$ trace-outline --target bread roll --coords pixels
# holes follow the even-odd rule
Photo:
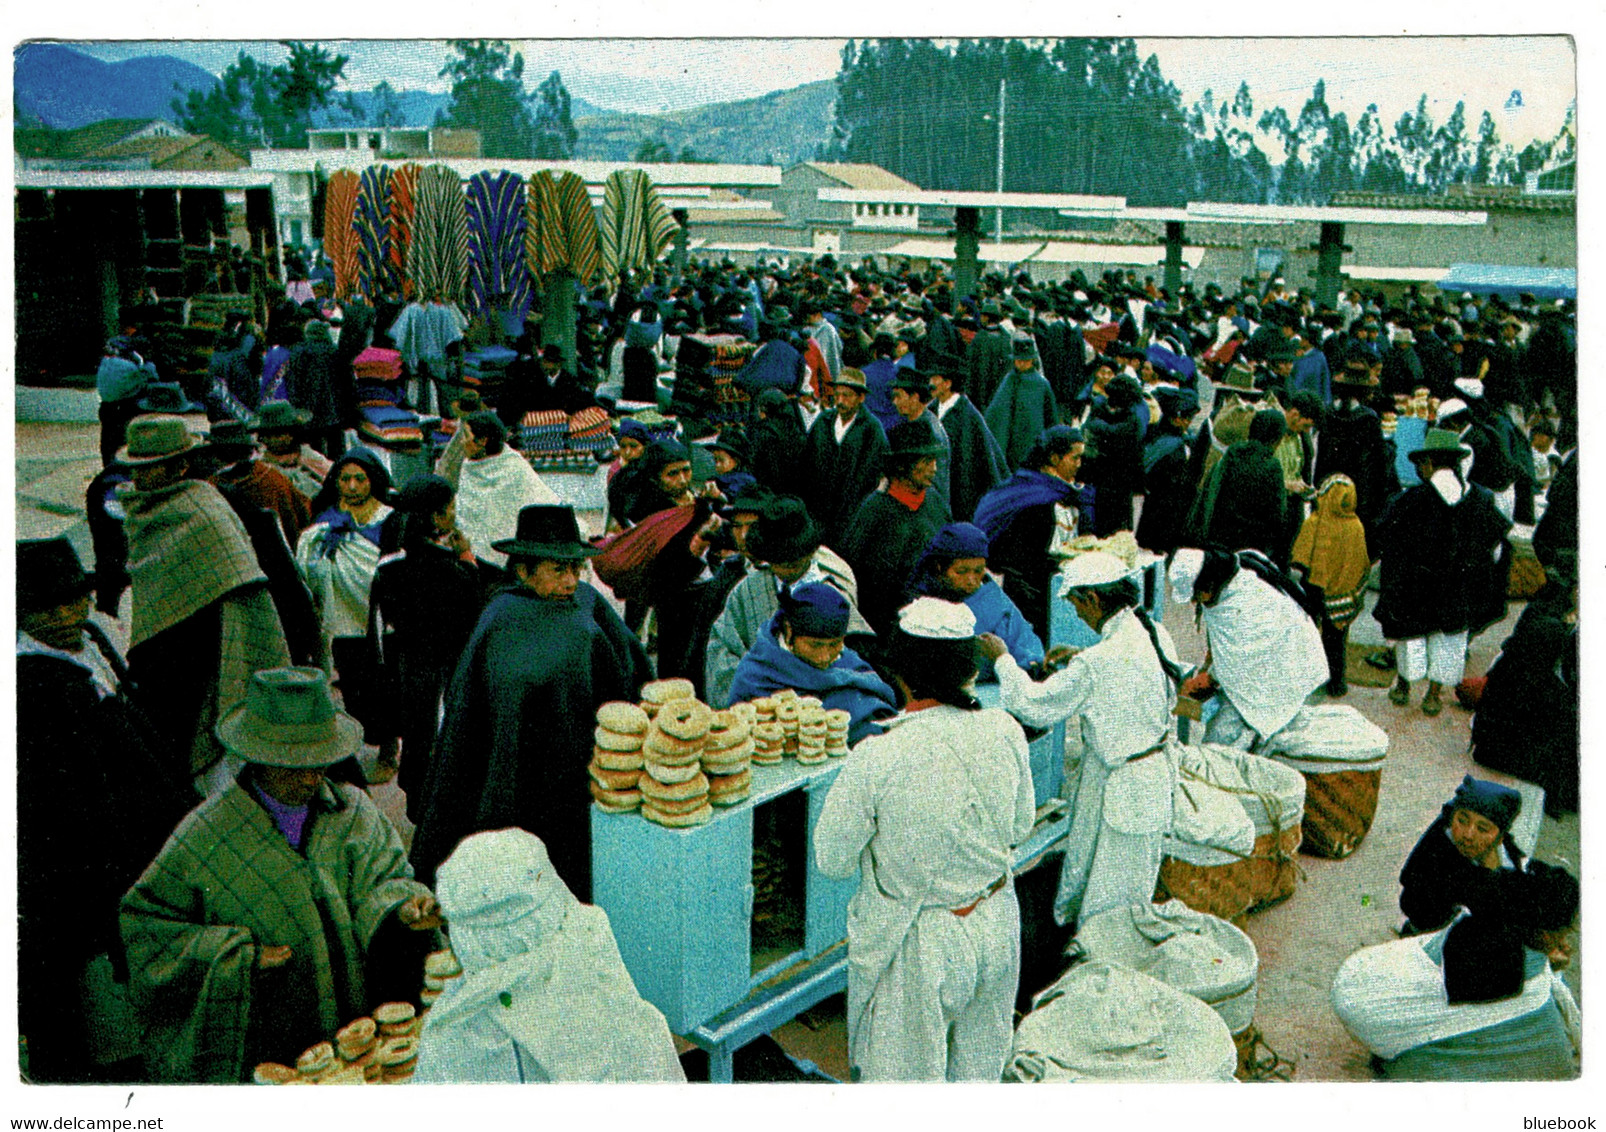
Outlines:
[[[697,761],[703,750],[703,743],[699,741],[685,741],[661,734],[655,730],[649,734],[647,743],[643,750],[644,760],[669,765],[684,765]]]
[[[590,786],[592,797],[603,810],[610,812],[628,812],[638,808],[642,800],[642,796],[638,788],[622,791],[610,791],[593,782]]]
[[[654,720],[653,730],[660,732],[672,738],[688,742],[700,742],[708,735],[713,715],[706,706],[693,699],[677,699],[663,706]]]
[[[640,736],[645,733],[650,722],[645,712],[638,705],[622,701],[612,701],[602,705],[596,712],[596,720],[602,727],[619,734]]]
[[[638,771],[642,769],[644,761],[643,753],[639,750],[631,752],[620,752],[594,748],[593,761],[596,765],[611,771]]]
[[[705,802],[700,808],[687,814],[673,815],[661,813],[650,807],[644,807],[642,812],[644,817],[658,824],[672,828],[689,828],[709,822],[713,816],[712,807]]]
[[[695,696],[695,689],[690,681],[682,678],[672,678],[646,683],[641,690],[641,695],[644,702],[662,706],[672,701],[693,700]]]
[[[253,1072],[253,1081],[259,1085],[281,1085],[286,1084],[296,1079],[298,1075],[294,1068],[279,1063],[265,1062],[256,1066]]]
[[[591,779],[606,790],[619,791],[635,789],[642,771],[614,771],[599,766],[594,763],[588,768]]]
[[[643,777],[649,776],[657,783],[663,785],[674,785],[690,781],[701,772],[700,761],[694,758],[690,763],[683,765],[667,765],[648,761],[644,768]]]
[[[749,771],[744,770],[739,773],[727,776],[716,776],[709,778],[710,786],[709,793],[711,797],[738,791],[746,791],[751,785],[751,775]]]
[[[688,799],[671,801],[644,801],[643,809],[650,808],[661,815],[680,815],[695,811],[707,802],[709,795],[703,794]]]
[[[659,782],[649,774],[644,774],[638,784],[645,801],[681,801],[706,794],[708,789],[708,779],[699,771],[694,777],[681,783],[667,784]]]
[[[645,732],[641,734],[621,734],[600,726],[594,730],[594,745],[600,749],[627,753],[641,750],[645,736]]]

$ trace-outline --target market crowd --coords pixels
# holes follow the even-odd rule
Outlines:
[[[861,1079],[998,1079],[1009,1051],[1021,965],[1021,922],[1008,861],[1035,818],[1027,738],[1067,721],[1067,787],[1074,804],[1054,916],[1064,925],[1151,895],[1172,794],[1162,752],[1180,698],[1218,700],[1205,741],[1254,752],[1316,694],[1343,698],[1352,661],[1392,673],[1391,699],[1430,715],[1470,708],[1476,761],[1541,785],[1551,812],[1577,811],[1577,414],[1574,310],[1527,297],[1346,292],[1330,307],[1279,280],[1166,291],[1128,272],[1049,283],[995,272],[964,297],[941,269],[845,267],[828,258],[789,267],[706,264],[577,292],[574,343],[546,339],[538,312],[469,317],[441,296],[332,299],[328,270],[298,262],[264,329],[242,314],[225,325],[204,384],[183,384],[136,324],[107,343],[99,374],[103,470],[88,487],[94,574],[65,539],[18,543],[20,989],[27,1072],[33,1081],[243,1081],[381,1001],[416,999],[422,958],[448,938],[481,997],[424,1028],[422,1080],[677,1078],[663,1018],[636,997],[592,897],[588,766],[597,709],[657,679],[683,677],[713,709],[789,687],[850,712],[854,750],[830,791],[814,840],[821,871],[862,878],[849,931],[849,1036]],[[1417,931],[1452,930],[1444,968],[1476,946],[1471,995],[1510,995],[1509,966],[1568,923],[1566,884],[1530,892],[1522,854],[1502,847],[1514,803],[1470,784],[1411,856],[1403,911]],[[607,531],[585,532],[530,446],[532,414],[608,412]],[[371,347],[397,352],[410,407],[428,415],[422,443],[388,446],[358,432],[356,358]],[[1133,578],[1139,550],[1162,556],[1177,599],[1197,603],[1212,646],[1204,665],[1184,666]],[[535,1006],[497,1028],[497,992],[538,1000],[541,964],[563,971],[566,1010],[609,1042],[555,1041]],[[1502,623],[1514,592],[1528,604],[1488,672],[1466,671],[1470,638]],[[1371,588],[1389,649],[1357,650],[1347,639]],[[713,348],[743,346],[715,397],[693,397]],[[395,776],[405,796],[408,842],[367,793]],[[1096,640],[1078,652],[1052,641],[1057,602]],[[475,375],[476,350],[509,358],[492,379]],[[976,682],[996,683],[1000,708],[981,709]]]

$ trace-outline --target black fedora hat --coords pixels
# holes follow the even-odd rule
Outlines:
[[[724,451],[737,459],[744,467],[751,463],[751,449],[747,438],[740,430],[726,428],[718,436],[707,441],[705,446],[709,449]]]
[[[897,367],[895,379],[891,385],[890,389],[900,389],[929,398],[931,394],[930,380],[927,374],[913,367]]]
[[[204,443],[211,447],[226,448],[254,448],[256,441],[249,426],[244,422],[230,419],[214,422],[209,430],[203,436]]]
[[[888,432],[889,451],[887,457],[889,461],[904,459],[922,459],[936,457],[942,454],[944,448],[928,420],[917,419],[896,425]]]
[[[19,540],[16,544],[17,602],[19,614],[51,609],[75,600],[91,592],[95,586],[94,577],[84,571],[77,553],[68,539],[60,537],[49,539]]]
[[[565,505],[537,505],[524,506],[519,513],[514,538],[492,542],[492,549],[510,556],[564,561],[593,557],[602,552],[581,538],[573,507]]]
[[[773,498],[748,537],[748,550],[753,560],[764,563],[790,563],[812,555],[821,545],[822,533],[818,524],[808,512],[801,499],[791,496],[778,496]]]

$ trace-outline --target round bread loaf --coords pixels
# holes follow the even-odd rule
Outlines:
[[[751,785],[751,773],[745,769],[738,773],[726,776],[718,776],[710,777],[710,788],[709,792],[711,797],[740,790],[745,792]]]
[[[296,1069],[304,1076],[317,1076],[326,1072],[332,1067],[335,1057],[335,1052],[332,1044],[326,1041],[313,1046],[302,1053],[296,1062]]]
[[[623,735],[641,735],[645,733],[650,722],[645,712],[638,705],[623,701],[610,701],[597,709],[596,718],[599,725],[613,732]]]
[[[665,815],[678,815],[693,812],[706,803],[708,799],[707,794],[687,799],[672,801],[656,801],[644,802],[643,809],[652,808],[655,812]]]
[[[823,749],[817,750],[800,749],[797,753],[797,760],[800,765],[811,766],[821,765],[829,761],[829,757]]]
[[[710,731],[706,741],[706,750],[725,750],[739,745],[748,740],[751,733],[748,727],[744,725],[739,725],[730,729],[719,731]]]
[[[756,720],[757,708],[750,702],[743,701],[731,705],[729,711],[742,722],[749,726]]]
[[[734,712],[728,709],[720,710],[711,709],[710,724],[710,732],[717,732],[726,731],[739,725],[740,721]]]
[[[618,791],[634,789],[642,771],[614,771],[592,764],[589,768],[589,774],[593,781],[607,790]]]
[[[600,726],[594,730],[594,745],[601,749],[626,753],[639,751],[643,744],[645,733],[637,734],[621,734]]]
[[[427,974],[434,975],[444,979],[456,977],[462,974],[462,968],[453,951],[449,949],[443,949],[431,953],[426,957],[425,970]]]
[[[778,705],[790,702],[795,703],[799,697],[798,692],[794,689],[784,688],[772,693],[772,698],[776,700]]]
[[[611,771],[641,770],[645,759],[641,750],[626,752],[612,751],[594,747],[593,761],[596,765]]]
[[[413,1004],[406,1002],[391,1002],[380,1005],[374,1012],[373,1017],[381,1031],[387,1027],[404,1025],[412,1021],[417,1014]]]
[[[372,1017],[360,1017],[336,1033],[336,1043],[345,1046],[359,1046],[373,1040],[377,1033],[377,1023]]]
[[[616,814],[624,814],[637,812],[641,805],[639,792],[630,792],[636,797],[637,801],[627,804],[614,804],[605,802],[599,799],[596,803],[598,809],[605,813]]]
[[[673,701],[694,699],[695,689],[691,682],[683,678],[672,678],[650,682],[643,685],[641,691],[642,700],[646,703],[653,703],[661,706]]]
[[[681,801],[707,794],[708,788],[708,779],[699,771],[695,776],[683,782],[670,784],[659,782],[649,774],[644,774],[638,784],[645,801]]]
[[[711,774],[730,774],[746,767],[749,764],[755,749],[749,744],[728,751],[711,754],[705,753],[701,763],[705,772]]]
[[[349,1086],[362,1085],[367,1084],[363,1068],[356,1066],[346,1066],[335,1070],[320,1080],[319,1084],[327,1086]]]
[[[418,1050],[418,1040],[410,1035],[388,1039],[380,1043],[376,1055],[376,1060],[382,1067],[389,1069],[403,1065],[416,1058]]]
[[[654,721],[654,729],[676,739],[689,742],[700,742],[708,735],[713,714],[706,706],[693,699],[677,699],[663,706]]]
[[[817,696],[811,695],[797,694],[796,701],[801,709],[817,709],[823,707],[823,701]]]
[[[663,785],[674,785],[690,781],[701,773],[700,760],[695,759],[685,765],[667,765],[650,761],[645,765],[644,776],[649,776],[657,783]]]
[[[253,1072],[253,1081],[258,1085],[281,1085],[286,1084],[296,1079],[298,1075],[294,1068],[279,1063],[265,1062],[256,1066]]]
[[[688,762],[696,761],[704,747],[703,741],[685,741],[661,733],[656,730],[649,733],[647,742],[643,749],[644,760],[676,765],[683,765]]]
[[[846,733],[849,729],[851,721],[851,712],[841,709],[830,709],[825,712],[825,721],[831,730]]]
[[[778,742],[782,740],[785,734],[784,728],[779,722],[770,722],[756,724],[751,732],[756,742]]]
[[[781,764],[783,760],[782,754],[777,751],[756,751],[750,760],[752,765],[759,766],[773,766]]]
[[[617,791],[609,790],[592,781],[589,785],[592,797],[600,807],[611,812],[620,812],[634,809],[640,805],[642,798],[639,788]]]
[[[672,828],[687,828],[705,824],[713,818],[712,806],[706,802],[697,809],[689,813],[676,815],[666,814],[656,811],[649,807],[644,807],[642,812],[644,817],[660,825]]]

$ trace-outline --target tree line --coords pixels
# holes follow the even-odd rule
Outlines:
[[[959,190],[995,185],[1000,82],[1006,86],[1004,180],[1006,190],[1124,195],[1134,204],[1173,206],[1193,200],[1296,204],[1323,204],[1342,191],[1436,194],[1452,184],[1505,185],[1574,153],[1574,111],[1554,138],[1517,149],[1500,138],[1495,118],[1486,110],[1474,129],[1461,102],[1443,123],[1433,121],[1425,94],[1390,126],[1373,103],[1354,121],[1327,106],[1325,81],[1319,79],[1297,116],[1278,106],[1257,112],[1248,82],[1220,100],[1209,90],[1188,108],[1153,54],[1142,60],[1130,38],[1071,38],[1046,41],[983,39],[945,45],[923,39],[852,40],[843,48],[833,137],[821,148],[821,158],[878,164],[926,188]],[[1273,139],[1284,153],[1276,165],[1262,148],[1261,138]]]

